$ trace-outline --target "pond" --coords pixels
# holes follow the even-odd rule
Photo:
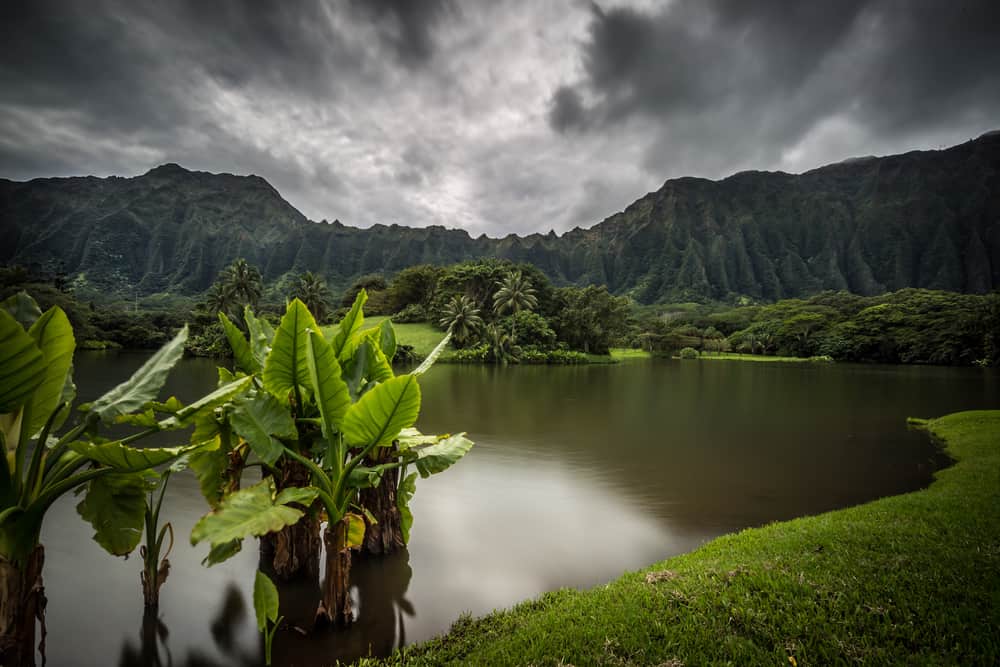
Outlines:
[[[357,621],[349,630],[308,638],[289,628],[277,632],[274,664],[312,666],[365,655],[383,655],[403,644],[424,640],[447,630],[462,613],[482,614],[560,587],[591,587],[741,528],[847,506],[925,486],[944,460],[925,435],[906,430],[906,416],[937,416],[951,411],[1000,406],[1000,374],[983,369],[641,360],[606,366],[546,367],[437,366],[421,380],[423,404],[419,426],[424,432],[467,432],[477,445],[459,465],[436,477],[419,481],[413,504],[415,519],[408,551],[380,560],[356,561],[351,574]],[[192,475],[173,477],[162,514],[176,529],[170,575],[162,590],[159,619],[143,621],[138,558],[114,559],[92,542],[90,527],[75,515],[76,498],[66,496],[52,509],[44,529],[49,665],[254,665],[262,663],[262,645],[255,628],[251,594],[258,553],[252,541],[230,562],[208,569],[199,564],[208,547],[189,547],[190,528],[207,509]],[[81,400],[89,400],[128,376],[149,355],[126,351],[77,354],[76,375]],[[186,358],[177,366],[164,392],[188,401],[215,386],[215,361]],[[317,598],[315,582],[281,587],[282,608],[291,625],[307,626]]]

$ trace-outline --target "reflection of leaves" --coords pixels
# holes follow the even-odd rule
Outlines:
[[[211,623],[210,630],[213,638],[221,650],[227,654],[232,654],[235,644],[236,634],[246,615],[246,604],[238,587],[230,581],[226,589],[221,607],[218,613]]]

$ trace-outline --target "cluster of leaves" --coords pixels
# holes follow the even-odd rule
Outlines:
[[[395,322],[430,321],[452,331],[454,347],[459,351],[448,357],[454,361],[511,361],[525,358],[524,351],[530,347],[537,348],[529,354],[531,363],[540,363],[540,352],[558,351],[566,347],[585,352],[606,353],[624,334],[629,312],[629,299],[612,296],[606,288],[593,286],[555,288],[544,274],[534,266],[496,259],[485,259],[460,263],[442,268],[424,265],[409,268],[399,273],[385,288]],[[563,356],[556,354],[548,357],[547,363],[558,363]],[[477,350],[484,345],[489,349],[485,356]],[[577,363],[578,357],[565,357],[569,363]]]

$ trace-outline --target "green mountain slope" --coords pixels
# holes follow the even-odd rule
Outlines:
[[[422,262],[442,264],[489,255],[534,263],[558,283],[604,283],[615,293],[628,293],[643,302],[704,297],[721,298],[743,295],[767,299],[808,295],[824,289],[845,289],[865,295],[914,286],[977,293],[1000,287],[1000,133],[993,132],[951,149],[845,161],[798,175],[770,172],[743,172],[719,181],[691,178],[676,178],[590,229],[575,229],[565,234],[473,238],[461,230],[376,225],[369,229],[310,222],[261,177],[192,172],[170,163],[137,177],[35,179],[24,183],[0,180],[0,262],[64,271],[82,284],[111,293],[201,292],[237,256],[258,265],[268,282],[307,270],[319,271],[338,288],[362,273],[391,272]]]

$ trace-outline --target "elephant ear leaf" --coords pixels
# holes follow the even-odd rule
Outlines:
[[[244,337],[243,333],[222,311],[218,315],[233,354],[234,359],[238,368],[249,374],[257,373],[260,369],[260,363],[254,355],[249,341]]]
[[[214,545],[223,544],[249,536],[260,536],[294,524],[303,516],[303,511],[283,503],[288,502],[304,503],[313,501],[318,493],[316,488],[304,487],[302,493],[276,498],[274,480],[270,476],[255,485],[228,495],[217,509],[201,518],[191,531],[191,543],[195,545],[205,540]]]
[[[144,528],[146,494],[156,489],[158,476],[149,470],[136,473],[110,474],[97,477],[89,482],[84,499],[77,505],[77,511],[83,519],[89,522],[96,532],[93,537],[100,546],[113,555],[124,556],[132,552],[139,543]]]
[[[411,375],[403,375],[386,380],[365,394],[355,403],[350,406],[343,420],[342,431],[350,445],[363,448],[391,444],[403,429],[413,425],[419,413],[421,394],[416,378]]]
[[[27,432],[34,436],[43,427],[51,414],[61,404],[64,391],[72,365],[75,343],[72,327],[64,311],[56,305],[46,311],[31,327],[28,332],[42,352],[46,367],[45,377],[32,396],[30,415],[31,421]]]
[[[111,422],[119,415],[136,411],[146,403],[155,399],[166,380],[167,376],[172,368],[182,356],[185,342],[188,336],[188,329],[186,325],[174,338],[162,347],[126,381],[115,387],[91,404],[84,405],[80,408],[96,414],[104,421]]]
[[[397,491],[396,497],[397,507],[400,513],[400,524],[404,543],[408,543],[413,520],[413,515],[409,505],[415,493],[418,473],[413,472],[400,481]]]
[[[46,368],[43,354],[33,339],[11,315],[4,310],[0,310],[0,414],[10,413],[24,404],[35,390],[46,379]]]
[[[339,363],[330,346],[320,333],[312,331],[308,333],[307,360],[309,371],[309,383],[322,419],[322,434],[331,443],[334,438],[334,433],[339,427],[351,403],[351,399],[347,385],[342,378],[342,371]]]
[[[395,355],[397,347],[397,341],[394,329],[390,320],[386,319],[379,324],[380,348],[387,360],[391,362]]]
[[[354,350],[351,341],[356,341],[354,334],[362,328],[364,320],[363,307],[368,298],[366,290],[361,289],[356,297],[351,309],[340,322],[330,342],[332,350],[341,362],[346,362],[353,356]]]
[[[245,439],[255,454],[269,466],[273,466],[283,452],[283,445],[279,438],[294,439],[297,435],[296,426],[288,410],[278,399],[266,392],[260,392],[253,396],[242,396],[234,402],[234,406],[230,416],[230,422],[235,432]]]
[[[270,346],[275,334],[274,330],[270,323],[264,318],[257,318],[254,314],[250,306],[246,306],[244,310],[244,321],[246,322],[249,334],[249,344],[253,355],[257,362],[259,369],[263,365],[270,351]]]
[[[23,290],[0,302],[0,308],[7,312],[25,329],[29,329],[42,314],[37,302]]]
[[[431,475],[444,471],[463,457],[472,447],[474,443],[466,437],[463,432],[443,439],[435,444],[414,450],[417,454],[414,463],[421,477],[425,478]]]
[[[276,586],[266,574],[258,570],[256,573],[253,594],[253,600],[258,630],[266,631],[268,627],[268,621],[273,622],[277,621],[279,609],[279,598]]]
[[[318,326],[308,309],[299,299],[293,299],[289,304],[276,332],[271,349],[264,364],[262,377],[265,388],[281,400],[285,400],[294,387],[308,385],[308,369],[306,356],[307,330],[318,330]]]
[[[152,468],[172,461],[184,455],[196,452],[207,446],[208,442],[177,447],[163,448],[133,448],[116,441],[101,444],[85,441],[75,441],[68,444],[69,449],[82,456],[96,462],[115,469],[121,472],[137,472]]]

